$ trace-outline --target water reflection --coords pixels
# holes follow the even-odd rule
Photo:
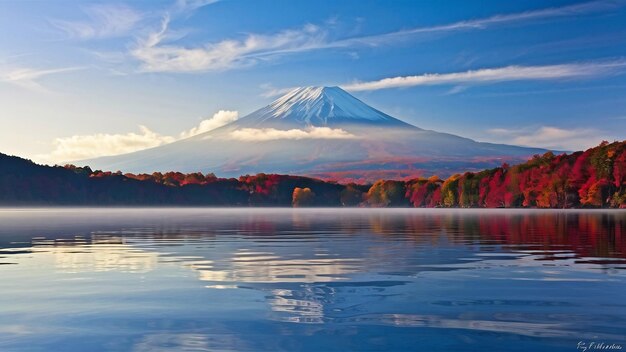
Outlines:
[[[174,334],[163,333],[159,334],[153,334],[145,336],[139,342],[134,345],[133,352],[167,352],[190,351],[222,351],[245,350],[249,349],[244,342],[233,335],[226,335],[218,334],[212,335],[193,333],[186,333]]]
[[[31,253],[46,253],[53,256],[55,270],[73,273],[89,271],[115,271],[137,273],[151,271],[156,267],[158,255],[154,252],[138,249],[125,243],[124,237],[94,234],[88,241],[83,236],[78,236],[73,239],[63,239],[51,240],[43,238],[33,238]]]
[[[458,343],[484,341],[484,336],[457,332],[472,331],[495,334],[497,341],[512,335],[529,337],[565,348],[570,340],[585,338],[621,340],[620,329],[626,329],[626,305],[619,293],[626,289],[626,212],[578,211],[369,210],[351,211],[323,210],[243,210],[237,209],[137,210],[65,210],[48,213],[13,214],[0,211],[0,262],[13,265],[0,266],[0,270],[21,287],[7,290],[0,303],[11,302],[20,291],[36,285],[20,278],[33,277],[53,284],[62,295],[70,287],[84,287],[86,294],[73,297],[73,304],[86,304],[83,314],[108,314],[101,310],[91,311],[88,298],[103,290],[97,301],[113,310],[122,305],[111,301],[106,285],[141,285],[129,303],[136,315],[159,321],[159,329],[147,325],[129,329],[124,312],[114,316],[116,323],[126,327],[123,333],[141,336],[118,342],[136,351],[275,350],[293,349],[326,350],[331,346],[316,341],[305,347],[299,344],[304,337],[332,331],[369,338],[347,345],[344,337],[337,337],[335,346],[356,349],[380,342],[401,349],[413,349],[397,336],[434,328],[459,337]],[[175,305],[183,312],[163,311],[161,318],[153,317],[135,302],[147,301],[151,305]],[[0,317],[0,332],[11,337],[7,342],[0,338],[0,346],[17,346],[21,340],[5,318]],[[17,306],[12,314],[25,320],[34,308]],[[132,276],[93,276],[98,273],[118,273]],[[66,284],[73,279],[87,280],[89,285],[80,283]],[[34,290],[33,298],[47,301]],[[374,326],[395,330],[379,330],[368,330]]]
[[[246,257],[242,258],[235,254],[226,267],[199,268],[192,267],[199,270],[199,279],[205,281],[261,283],[262,282],[272,283],[285,282],[321,282],[339,280],[347,274],[356,272],[360,269],[359,260],[353,259],[285,259],[271,255],[265,256]]]

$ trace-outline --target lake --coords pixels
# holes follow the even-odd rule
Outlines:
[[[608,350],[626,350],[626,210],[577,210],[311,209],[100,209],[54,208],[46,209],[0,209],[0,351],[484,351],[595,351],[601,343]]]

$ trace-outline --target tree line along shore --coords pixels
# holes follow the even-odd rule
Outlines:
[[[506,164],[492,169],[453,175],[445,180],[435,176],[405,180],[380,180],[370,184],[344,184],[300,176],[269,174],[244,175],[238,178],[220,178],[212,174],[175,172],[144,174],[109,172],[71,165],[59,166],[43,166],[18,157],[0,154],[0,204],[6,206],[32,205],[139,206],[285,206],[304,207],[310,206],[345,207],[426,207],[505,208],[626,208],[626,141],[610,143],[606,142],[585,151],[558,155],[549,152],[542,155],[536,155],[525,163],[511,166]]]

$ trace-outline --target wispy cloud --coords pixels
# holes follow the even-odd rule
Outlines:
[[[297,87],[280,88],[276,88],[270,84],[264,84],[259,87],[262,89],[262,93],[260,94],[262,97],[269,98],[283,95],[288,93],[297,88]]]
[[[174,12],[191,13],[203,7],[219,2],[219,0],[177,0],[174,6]]]
[[[37,156],[38,160],[45,163],[60,163],[77,160],[81,160],[105,156],[124,154],[158,146],[203,133],[222,126],[234,121],[238,118],[238,111],[232,111],[220,110],[211,117],[202,121],[196,126],[175,136],[163,135],[153,131],[145,126],[139,126],[139,133],[135,132],[116,134],[99,133],[86,135],[76,135],[68,137],[56,138],[53,142],[54,148],[51,153]]]
[[[607,139],[607,134],[597,130],[591,129],[564,129],[552,126],[541,126],[537,127],[532,127],[516,129],[498,128],[487,130],[488,136],[485,137],[490,141],[524,146],[537,147],[559,150],[583,150],[599,144],[602,140]]]
[[[452,95],[460,93],[466,90],[467,90],[468,87],[467,86],[457,85],[448,90],[445,94],[446,95]]]
[[[579,4],[508,14],[500,14],[484,18],[461,21],[447,24],[413,28],[375,35],[338,39],[332,39],[326,27],[308,24],[300,28],[285,30],[270,34],[250,34],[240,39],[227,39],[194,47],[187,47],[166,43],[169,24],[169,14],[164,17],[161,27],[139,42],[130,52],[139,61],[143,70],[157,72],[197,72],[215,70],[223,70],[250,66],[277,56],[317,50],[365,46],[389,45],[403,39],[409,39],[423,34],[443,33],[483,29],[493,26],[563,17],[571,17],[587,14],[600,13],[613,10],[625,4],[622,0],[596,1]],[[213,1],[181,1],[178,5],[191,9],[214,2]]]
[[[412,28],[383,34],[338,40],[328,45],[338,47],[344,47],[358,45],[375,45],[388,44],[392,41],[396,40],[409,38],[421,34],[432,34],[485,29],[493,26],[563,17],[569,17],[610,11],[625,5],[625,2],[621,0],[609,0],[605,1],[594,1],[583,3],[559,7],[555,7],[508,14],[499,14],[484,18],[460,21],[447,24]]]
[[[66,33],[69,37],[81,39],[103,38],[116,37],[126,35],[142,20],[143,16],[141,13],[125,5],[102,4],[88,6],[83,10],[89,19],[85,21],[70,21],[54,19],[49,21],[51,24]]]
[[[400,76],[365,82],[358,82],[342,85],[343,88],[352,91],[365,91],[426,85],[469,84],[477,84],[493,82],[529,80],[557,80],[562,79],[585,78],[623,73],[626,68],[626,61],[622,60],[612,61],[593,62],[536,66],[509,66],[498,68],[490,68],[451,73],[432,73],[409,76]]]
[[[159,30],[152,33],[146,38],[138,42],[136,47],[131,51],[132,56],[139,60],[144,71],[170,72],[191,72],[230,69],[228,68],[249,66],[266,57],[283,53],[301,51],[317,47],[325,41],[325,33],[319,27],[312,25],[306,25],[301,28],[282,31],[271,35],[251,34],[240,40],[230,39],[204,45],[203,47],[189,48],[163,43],[167,38],[167,32],[170,20],[169,16],[165,16]]]
[[[24,88],[39,91],[47,91],[38,81],[39,78],[49,75],[84,69],[83,67],[72,67],[52,69],[43,69],[19,68],[12,67],[14,68],[0,68],[0,82],[10,83]]]
[[[253,128],[247,128],[236,130],[230,133],[230,137],[235,140],[246,141],[265,141],[287,139],[291,140],[312,139],[352,139],[357,137],[342,129],[334,129],[327,127],[313,127],[306,129],[300,129],[280,130],[272,128],[263,128],[259,129]]]

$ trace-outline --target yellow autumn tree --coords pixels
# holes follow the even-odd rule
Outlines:
[[[371,186],[367,193],[367,201],[370,206],[374,207],[403,206],[408,205],[408,201],[405,197],[406,190],[405,187],[405,183],[401,181],[385,180],[379,180]]]

